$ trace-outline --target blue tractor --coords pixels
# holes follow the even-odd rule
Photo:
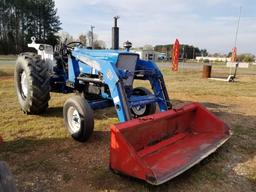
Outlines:
[[[32,43],[27,46],[37,49],[37,53],[23,53],[19,55],[16,63],[15,78],[16,90],[18,98],[22,111],[28,114],[39,114],[45,111],[48,107],[48,102],[50,98],[50,92],[67,93],[75,92],[77,95],[71,97],[65,102],[63,110],[65,125],[74,139],[82,142],[87,140],[91,136],[94,126],[94,119],[93,110],[114,106],[120,123],[139,117],[155,113],[157,108],[161,111],[165,111],[171,108],[171,106],[163,77],[157,65],[153,62],[140,59],[138,54],[130,52],[131,43],[127,41],[124,45],[125,51],[115,50],[95,50],[83,48],[83,45],[79,42],[72,42],[61,46],[58,51],[53,52],[53,48],[48,45],[35,43],[35,38],[32,38]],[[152,92],[142,87],[134,87],[133,83],[135,79],[149,81],[152,88]]]
[[[50,45],[36,44],[34,37],[29,45],[37,50],[37,54],[31,53],[23,53],[19,55],[16,63],[15,78],[16,89],[21,109],[28,114],[38,114],[43,112],[47,109],[50,96],[50,92],[69,93],[77,93],[65,102],[63,109],[65,125],[74,139],[84,143],[93,133],[94,125],[94,117],[93,110],[114,106],[120,123],[111,127],[110,156],[110,168],[116,172],[129,175],[146,181],[154,185],[159,185],[179,175],[208,156],[229,139],[231,132],[227,125],[198,104],[191,104],[179,109],[168,110],[172,108],[162,74],[155,63],[140,59],[138,54],[130,52],[131,42],[125,42],[125,51],[115,50],[95,50],[82,48],[81,42],[74,42],[64,45],[55,53]],[[152,90],[150,91],[143,87],[134,87],[134,79],[150,82]],[[159,109],[161,113],[153,114]]]

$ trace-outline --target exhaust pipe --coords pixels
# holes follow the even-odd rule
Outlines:
[[[117,27],[117,21],[120,17],[119,16],[115,16],[114,19],[114,27],[112,27],[112,49],[117,50],[119,49],[119,27]]]

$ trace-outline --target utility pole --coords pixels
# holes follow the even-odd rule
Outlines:
[[[185,57],[185,45],[184,44],[182,50],[183,50],[182,55],[183,59],[182,57],[182,73],[184,71],[184,67]]]
[[[91,25],[90,27],[91,29],[91,46],[93,50],[94,48],[94,38],[93,35],[94,37],[93,30],[93,29],[96,27]]]
[[[195,58],[195,47],[193,45],[193,61]]]

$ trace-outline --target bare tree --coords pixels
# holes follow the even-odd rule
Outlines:
[[[79,40],[86,48],[87,43],[87,39],[85,38],[87,38],[85,34],[80,34],[78,40],[79,38]]]
[[[74,40],[73,36],[68,33],[69,32],[61,31],[62,32],[58,33],[58,35],[60,38],[60,42],[63,43],[66,41],[66,43],[69,43],[74,41]]]
[[[106,47],[106,43],[102,40],[95,40],[94,43],[94,48],[97,49],[105,49]]]
[[[155,48],[151,45],[144,45],[143,50],[149,51],[153,51],[154,49]]]

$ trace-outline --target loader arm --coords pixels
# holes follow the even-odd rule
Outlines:
[[[157,66],[152,62],[140,60],[138,55],[133,53],[116,51],[112,51],[86,50],[78,48],[75,48],[69,58],[69,70],[68,76],[69,78],[68,85],[72,85],[75,89],[79,89],[83,81],[99,82],[109,87],[110,95],[106,94],[102,94],[103,98],[112,100],[120,122],[124,122],[132,119],[131,115],[130,108],[140,105],[146,105],[150,103],[158,103],[160,111],[165,111],[171,108],[171,106],[162,75]],[[150,96],[132,96],[133,83],[133,79],[141,79],[149,81],[154,92],[154,94]]]

